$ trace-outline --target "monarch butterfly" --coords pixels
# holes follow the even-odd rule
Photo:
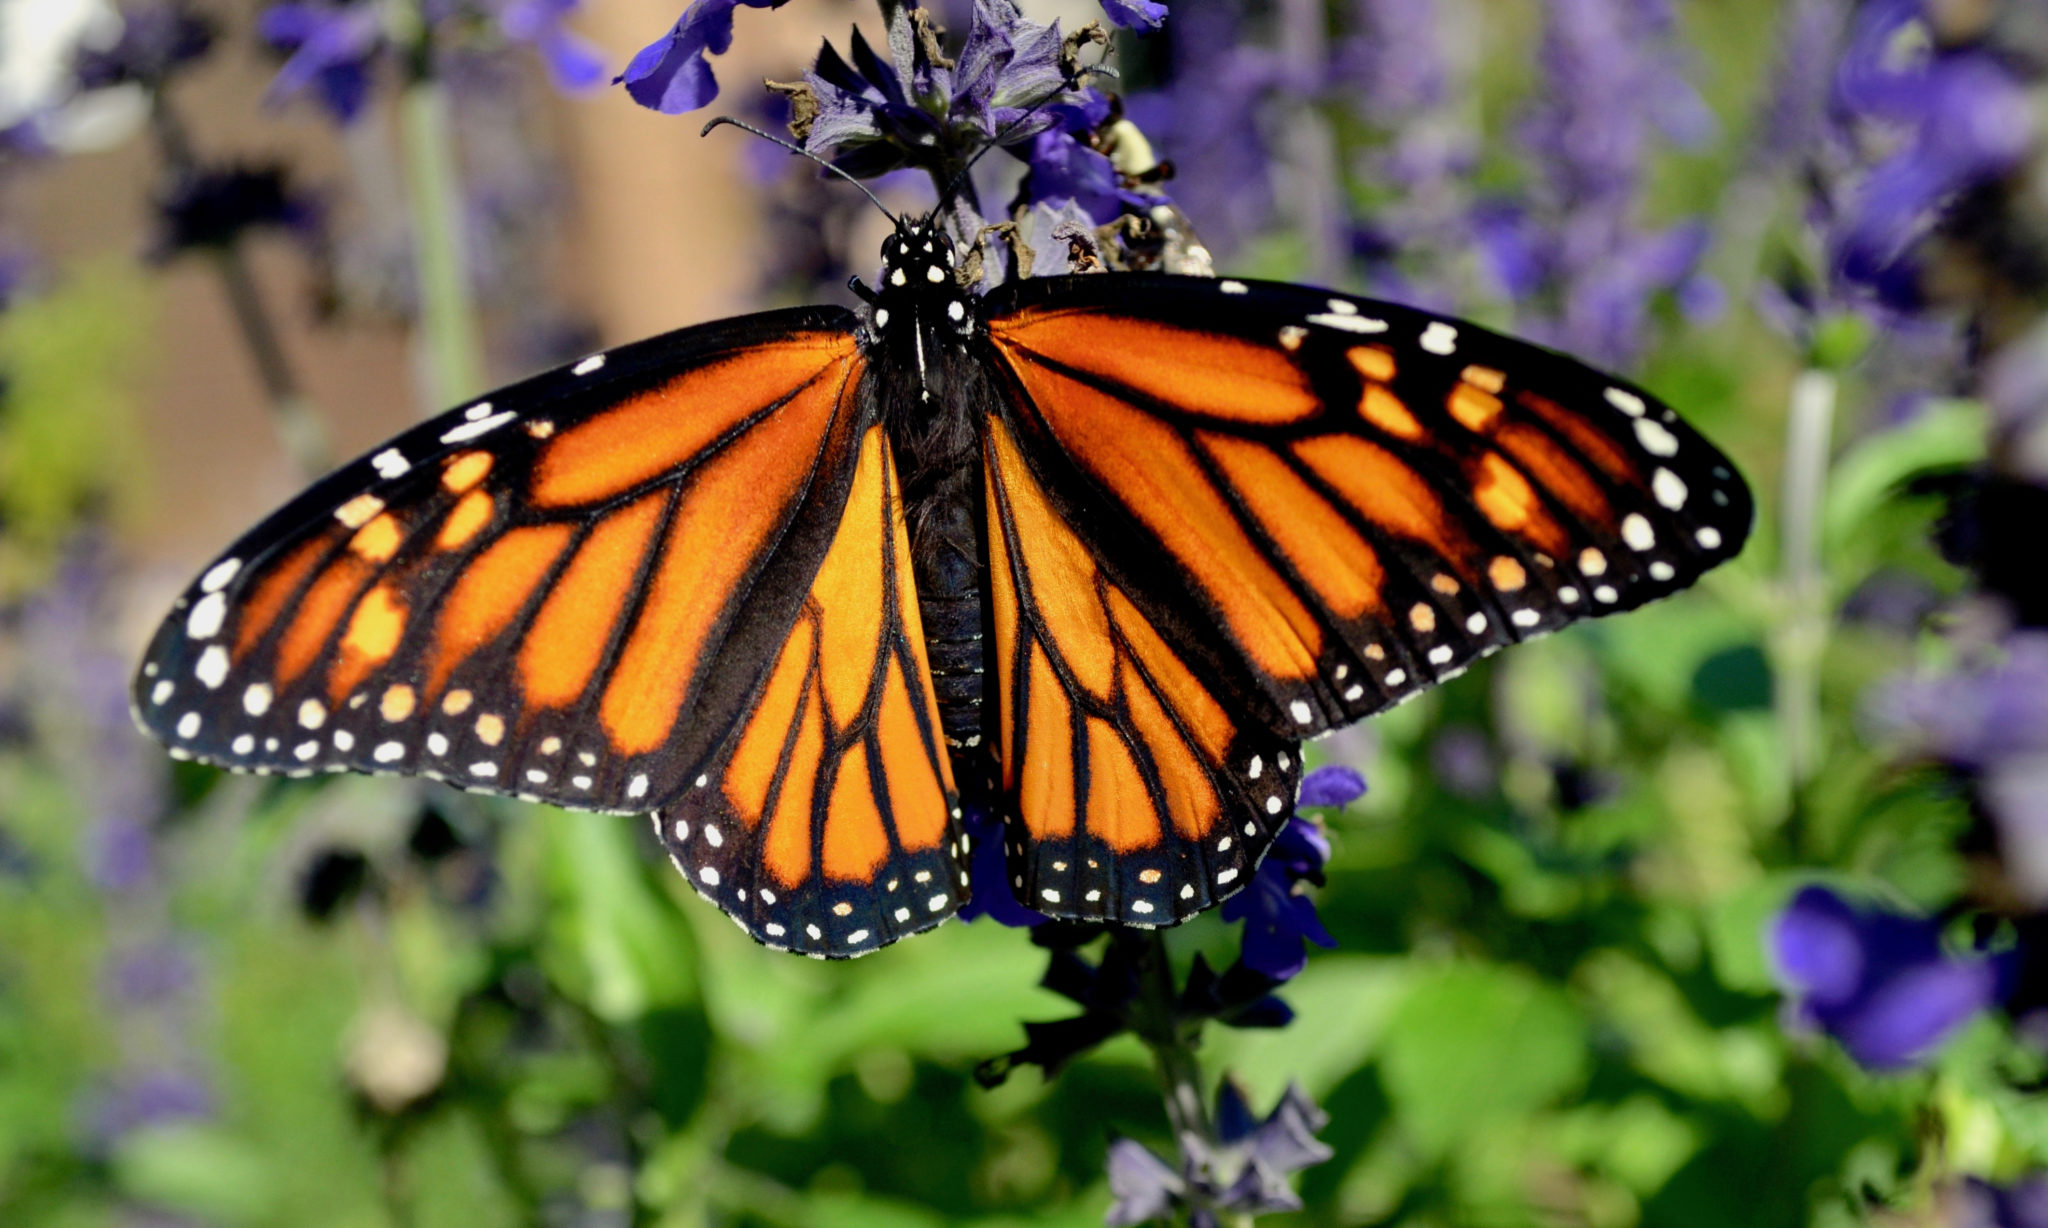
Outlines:
[[[973,294],[934,215],[897,219],[864,307],[786,309],[703,325],[594,355],[444,414],[338,469],[256,527],[196,578],[154,638],[133,690],[139,722],[179,756],[256,772],[395,771],[584,810],[646,813],[687,880],[762,943],[811,955],[853,957],[943,922],[968,896],[963,804],[990,807],[1004,818],[1008,886],[1027,905],[1053,916],[1147,926],[1182,921],[1244,887],[1296,799],[1301,741],[1408,699],[1505,645],[1675,592],[1740,550],[1752,517],[1749,491],[1722,454],[1642,389],[1456,319],[1295,285],[1134,272],[1025,279]]]

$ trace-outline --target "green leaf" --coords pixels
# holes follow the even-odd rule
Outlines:
[[[166,1210],[224,1224],[256,1223],[269,1217],[275,1189],[265,1156],[244,1140],[214,1127],[187,1125],[145,1129],[127,1137],[114,1157],[115,1182],[132,1197]]]
[[[1422,974],[1396,1012],[1382,1045],[1381,1067],[1388,1095],[1415,1142],[1429,1151],[1446,1152],[1465,1134],[1486,1123],[1542,1107],[1575,1090],[1586,1078],[1588,1063],[1584,1025],[1569,999],[1559,990],[1518,969],[1487,964],[1453,964]]]
[[[1922,473],[1974,463],[1985,456],[1986,409],[1976,401],[1944,400],[1931,403],[1913,420],[1897,428],[1867,435],[1849,448],[1834,464],[1829,476],[1822,523],[1823,543],[1830,556],[1849,545],[1868,519],[1908,480]]]

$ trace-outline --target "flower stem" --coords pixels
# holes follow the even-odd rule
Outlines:
[[[409,85],[401,98],[402,130],[419,291],[421,348],[417,353],[418,379],[423,401],[434,411],[451,406],[484,388],[483,364],[470,281],[470,261],[462,198],[446,88],[435,79],[423,76]]]
[[[1820,717],[1819,666],[1827,635],[1826,586],[1821,557],[1820,534],[1838,386],[1837,376],[1827,371],[1811,368],[1797,376],[1791,394],[1784,467],[1782,570],[1786,615],[1777,637],[1779,683],[1775,700],[1784,739],[1790,783],[1796,792],[1811,779],[1819,760]]]
[[[1135,953],[1139,979],[1138,993],[1132,1007],[1132,1029],[1152,1052],[1160,1080],[1167,1116],[1177,1141],[1191,1134],[1205,1142],[1214,1138],[1199,1061],[1195,1053],[1196,1033],[1182,1026],[1178,1018],[1178,993],[1163,934],[1157,930],[1114,933],[1112,941],[1141,944]]]

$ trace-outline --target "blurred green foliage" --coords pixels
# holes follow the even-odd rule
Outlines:
[[[74,696],[21,683],[39,646],[11,618],[0,657],[10,691],[0,746],[0,1224],[139,1224],[142,1210],[221,1225],[718,1224],[816,1228],[1051,1228],[1101,1223],[1110,1136],[1168,1142],[1148,1056],[1128,1037],[1089,1055],[1048,1085],[1030,1073],[983,1092],[969,1072],[1022,1040],[1018,1023],[1073,1011],[1036,984],[1046,960],[1021,931],[957,924],[851,964],[817,964],[758,949],[673,874],[641,821],[491,802],[395,780],[253,781],[181,767],[152,835],[146,884],[115,891],[96,873],[91,768],[51,748]],[[1335,851],[1319,907],[1338,943],[1284,991],[1299,1019],[1279,1032],[1210,1032],[1202,1059],[1268,1104],[1294,1080],[1328,1109],[1334,1159],[1304,1175],[1306,1211],[1271,1224],[1618,1228],[1863,1223],[1877,1207],[1915,1208],[1947,1173],[2011,1174],[2048,1154],[2048,1112],[2013,1086],[2035,1073],[1989,1023],[1966,1034],[1926,1073],[1874,1078],[1820,1042],[1786,1035],[1760,934],[1797,884],[1826,876],[1925,904],[1946,899],[1963,876],[1960,803],[1865,739],[1858,712],[1870,685],[1940,648],[1911,630],[1837,618],[1845,599],[1882,573],[1952,592],[1960,582],[1927,545],[1934,504],[1905,493],[1911,479],[1973,460],[1984,436],[1980,406],[1942,401],[1885,430],[1862,380],[1869,339],[1842,323],[1801,353],[1746,308],[1757,285],[1756,251],[1715,248],[1733,308],[1712,325],[1666,318],[1643,379],[1740,460],[1765,510],[1746,556],[1681,598],[1517,649],[1313,753],[1364,769],[1373,792],[1330,824]],[[139,276],[89,267],[0,319],[0,506],[9,592],[45,575],[70,535],[148,490],[128,411],[148,355],[153,299]],[[1783,730],[1789,601],[1780,580],[1777,505],[1789,382],[1809,360],[1841,372],[1841,417],[1823,512],[1824,641],[1811,683],[1820,718],[1818,771],[1800,778]],[[1734,175],[1767,55],[1761,4],[1725,22],[1693,10],[1707,91],[1729,128],[1717,147],[1661,164],[1654,200],[1691,209]],[[204,1110],[119,1133],[95,1125],[124,1078],[175,1065],[205,1088]],[[108,969],[143,937],[190,956],[192,980],[145,1007],[121,998]],[[1506,53],[1477,106],[1500,141],[1528,62]],[[1227,960],[1235,935],[1212,915],[1171,935],[1176,958]],[[1796,184],[1745,200],[1741,230],[1797,228]],[[1233,271],[1300,275],[1284,235]],[[1522,7],[1493,37],[1534,37]],[[117,646],[111,590],[97,634]]]

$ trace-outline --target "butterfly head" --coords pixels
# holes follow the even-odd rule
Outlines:
[[[957,259],[952,242],[932,215],[899,218],[895,231],[882,242],[883,267],[880,292],[882,297],[951,302],[961,297],[955,278]]]

